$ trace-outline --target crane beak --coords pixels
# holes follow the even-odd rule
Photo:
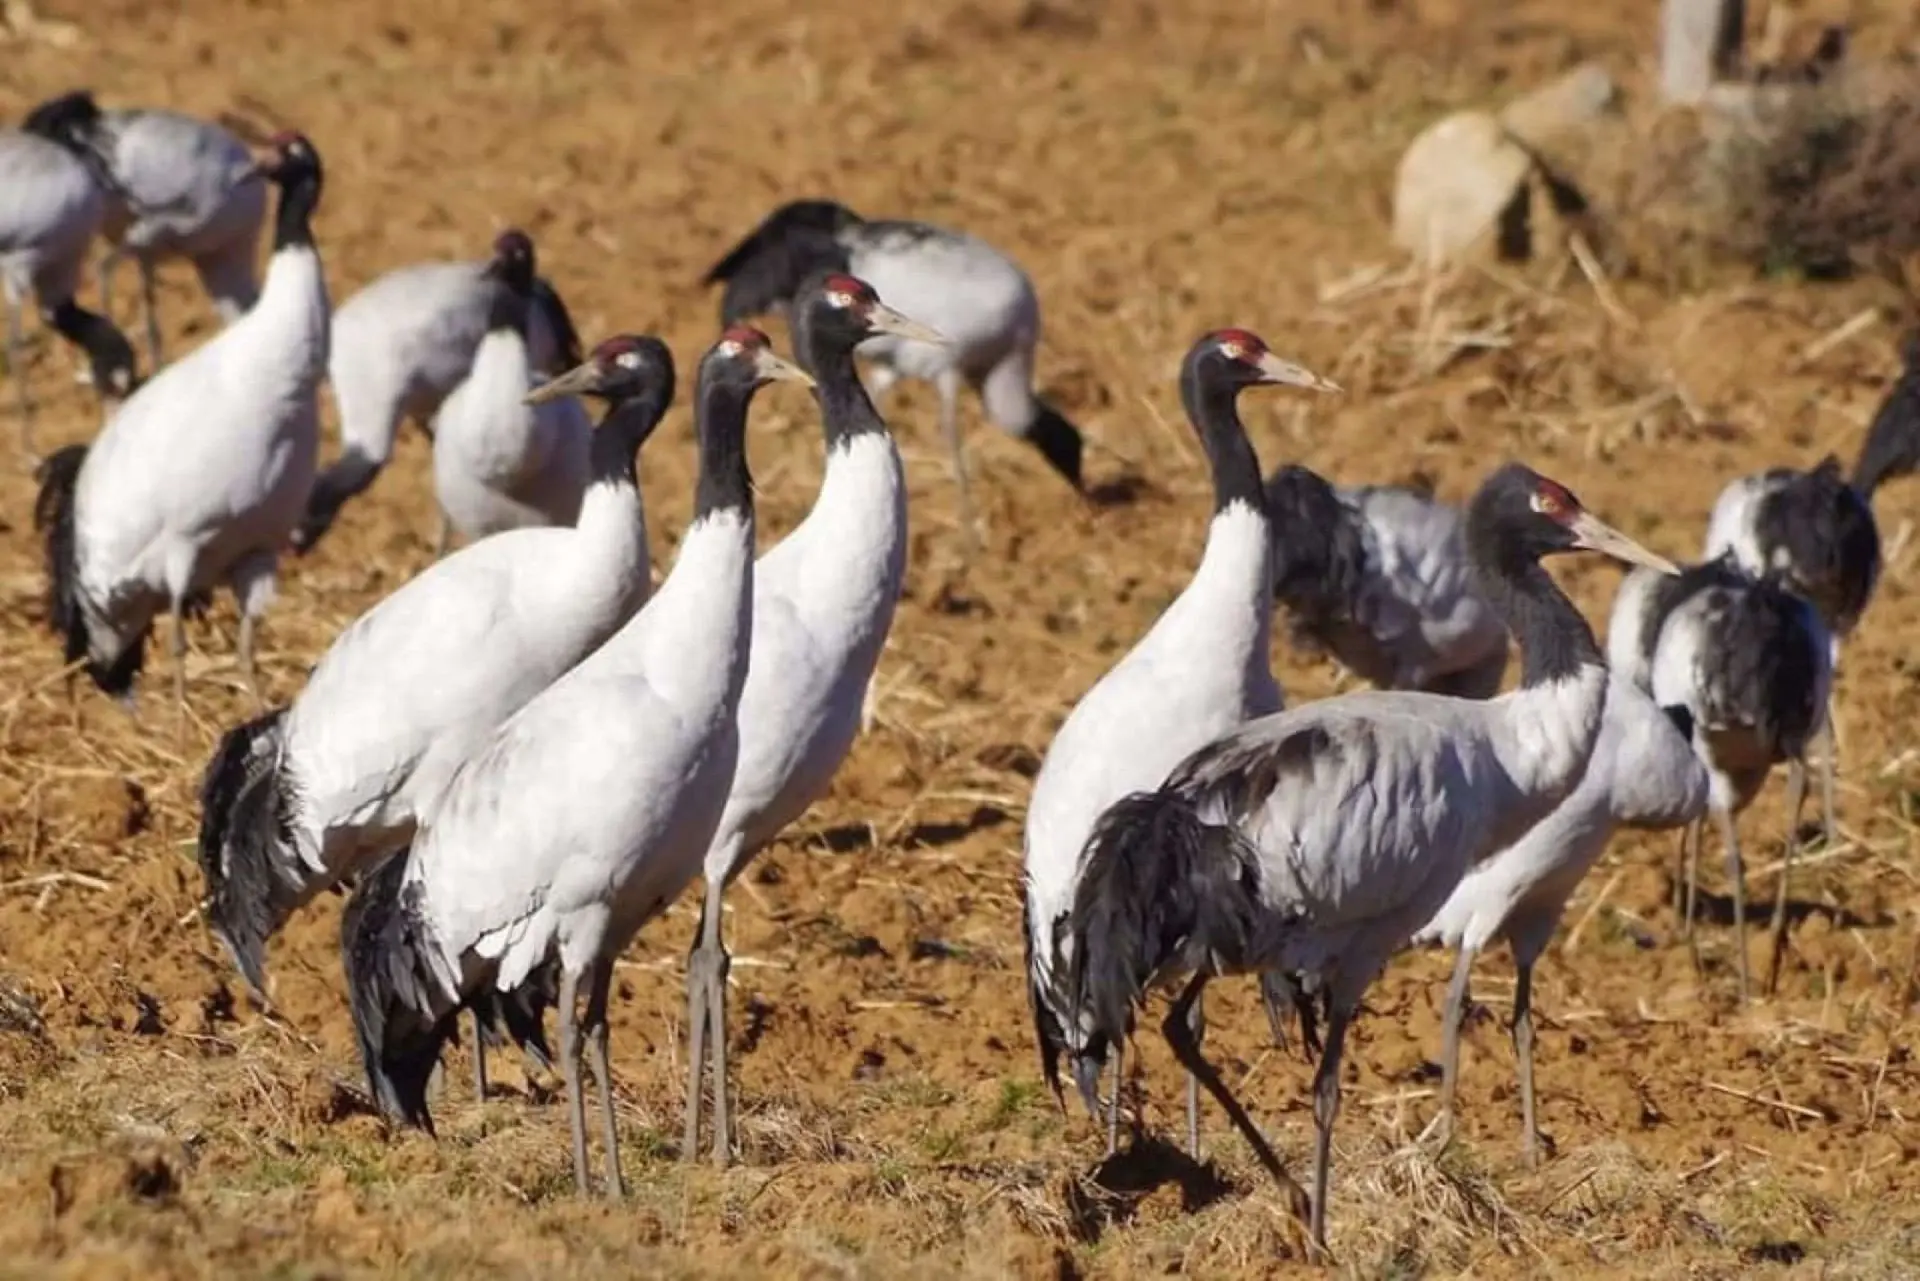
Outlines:
[[[1648,567],[1668,575],[1677,575],[1680,571],[1674,563],[1652,552],[1589,513],[1582,511],[1567,525],[1575,540],[1574,546],[1604,554],[1621,561]]]
[[[538,406],[564,397],[589,393],[598,389],[601,379],[601,371],[595,360],[588,361],[528,391],[522,401],[529,406]]]
[[[1342,390],[1339,385],[1291,362],[1285,360],[1271,352],[1265,352],[1256,363],[1263,383],[1288,385],[1330,392],[1338,392]]]
[[[757,379],[762,383],[777,381],[795,381],[810,387],[815,386],[815,379],[800,367],[778,356],[769,349],[762,348],[756,353],[754,369]]]
[[[905,339],[940,346],[948,346],[952,344],[946,336],[934,329],[910,318],[883,303],[875,302],[865,312],[866,323],[876,332],[889,334]]]

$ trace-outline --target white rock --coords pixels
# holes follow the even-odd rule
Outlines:
[[[1465,110],[1438,121],[1415,138],[1398,166],[1393,206],[1393,241],[1423,263],[1436,264],[1497,254],[1501,219],[1515,215],[1517,203],[1529,199],[1528,180],[1534,165],[1526,150],[1510,137],[1491,113]]]

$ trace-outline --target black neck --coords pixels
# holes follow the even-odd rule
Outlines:
[[[321,180],[318,173],[302,173],[290,179],[281,189],[275,224],[274,251],[302,247],[311,248],[313,244],[311,220],[320,196]]]
[[[594,483],[629,488],[637,488],[636,456],[639,449],[664,416],[671,401],[672,392],[670,388],[663,391],[648,391],[612,404],[592,435],[590,448],[591,470]]]
[[[718,382],[702,388],[695,416],[700,458],[694,517],[696,521],[723,511],[752,512],[752,483],[744,448],[747,413],[752,391],[744,387]]]
[[[130,380],[135,374],[135,357],[125,335],[107,317],[87,310],[69,298],[47,313],[48,324],[65,338],[88,354],[91,372],[101,395],[117,395],[131,390],[131,385],[118,389],[110,385],[116,370],[123,369]]]
[[[493,287],[488,319],[488,333],[510,332],[524,334],[529,320],[531,300],[527,294],[517,290],[506,281],[496,279],[491,282]]]
[[[1469,556],[1481,591],[1516,639],[1522,655],[1521,686],[1529,688],[1570,678],[1584,665],[1604,666],[1604,659],[1587,621],[1535,558],[1499,544],[1497,532],[1468,527]]]
[[[808,341],[798,353],[807,370],[816,380],[815,397],[822,410],[823,431],[829,451],[865,435],[887,432],[886,424],[875,408],[859,377],[852,351],[842,343],[827,341]]]
[[[1199,435],[1210,462],[1216,495],[1216,513],[1238,501],[1257,513],[1265,513],[1265,504],[1259,462],[1236,409],[1239,388],[1218,378],[1210,378],[1191,365],[1181,373],[1181,397],[1185,411]]]

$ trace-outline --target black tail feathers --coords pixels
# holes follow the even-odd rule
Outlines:
[[[427,950],[432,944],[405,880],[408,853],[402,850],[360,881],[342,915],[341,947],[353,1019],[371,1094],[380,1110],[391,1119],[433,1132],[426,1091],[444,1048],[454,1039],[459,1006],[442,1001]]]
[[[1120,1043],[1131,1029],[1133,1009],[1156,978],[1163,974],[1244,967],[1249,952],[1258,908],[1257,859],[1233,829],[1204,822],[1188,795],[1165,787],[1155,792],[1132,794],[1110,807],[1099,821],[1084,853],[1069,925],[1072,944],[1066,983],[1075,1009],[1083,1012],[1097,1036]]]
[[[45,617],[50,629],[64,640],[65,661],[70,662],[87,655],[87,628],[78,597],[75,498],[78,479],[88,451],[87,444],[71,444],[56,451],[40,463],[34,476],[39,486],[34,505],[34,528],[42,539],[45,586]]]
[[[1025,434],[1025,439],[1036,448],[1053,469],[1077,491],[1084,491],[1083,466],[1084,441],[1080,430],[1049,403],[1041,400],[1038,415]]]
[[[503,994],[488,986],[475,993],[467,1003],[475,1015],[481,1037],[490,1049],[510,1041],[543,1069],[551,1072],[556,1062],[544,1032],[545,1012],[558,1002],[558,968],[554,963],[539,968],[518,988]]]
[[[85,659],[88,677],[105,693],[116,698],[129,693],[144,663],[147,634],[145,627],[108,662],[93,659],[91,637],[80,597],[75,520],[75,493],[88,448],[84,443],[62,447],[40,463],[35,475],[39,486],[34,505],[34,525],[42,540],[46,584],[45,609],[48,628],[62,640],[64,663]]]
[[[703,285],[725,284],[721,303],[722,324],[731,324],[754,317],[790,300],[808,276],[821,269],[847,271],[849,261],[846,249],[837,241],[839,232],[862,221],[851,211],[831,201],[803,200],[780,206],[723,257],[704,275]]]
[[[255,992],[264,993],[264,947],[300,899],[297,886],[287,881],[301,861],[293,842],[292,787],[280,767],[287,711],[282,707],[226,731],[204,771],[200,787],[201,819],[197,854],[210,903],[208,913],[209,924]]]

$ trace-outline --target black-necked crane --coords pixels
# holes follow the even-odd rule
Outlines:
[[[1490,475],[1466,511],[1466,546],[1485,593],[1516,635],[1524,662],[1518,689],[1484,702],[1402,690],[1347,694],[1248,722],[1187,756],[1159,788],[1133,793],[1106,809],[1088,842],[1059,957],[1074,1018],[1065,1023],[1081,1054],[1123,1041],[1149,987],[1185,980],[1162,1027],[1177,1058],[1223,1106],[1300,1213],[1310,1205],[1310,1249],[1324,1254],[1330,1150],[1346,1031],[1364,993],[1391,957],[1440,909],[1471,866],[1518,839],[1564,800],[1583,774],[1600,731],[1608,677],[1605,661],[1586,622],[1541,566],[1542,557],[1583,548],[1666,570],[1672,566],[1588,513],[1567,489],[1516,463]],[[1218,974],[1285,973],[1300,989],[1323,994],[1329,1022],[1314,1082],[1315,1160],[1311,1203],[1198,1048],[1188,1015],[1207,983]]]
[[[697,1155],[703,1077],[711,1054],[714,1159],[726,1165],[731,1144],[725,1011],[728,958],[722,933],[724,892],[752,858],[826,791],[859,734],[862,703],[890,627],[908,557],[906,493],[898,449],[859,380],[853,357],[855,346],[881,333],[937,344],[942,335],[889,307],[868,283],[833,271],[810,278],[794,296],[795,357],[813,378],[825,436],[826,464],[820,490],[808,517],[758,561],[754,571],[754,623],[747,681],[739,704],[739,760],[726,807],[702,865],[705,893],[688,966],[689,1075],[683,1158]]]
[[[569,392],[603,399],[608,409],[593,438],[594,476],[576,526],[523,529],[485,539],[429,566],[350,624],[324,653],[297,699],[226,732],[202,774],[199,852],[211,927],[255,992],[265,993],[265,944],[305,902],[405,846],[430,804],[495,727],[601,645],[642,607],[651,588],[644,509],[635,473],[636,453],[665,414],[674,394],[673,358],[658,338],[623,335],[603,341],[581,367],[563,380]]]
[[[341,454],[317,478],[307,514],[294,534],[294,547],[309,552],[331,527],[343,505],[370,486],[389,460],[400,422],[409,418],[428,430],[446,398],[468,377],[503,286],[488,274],[491,260],[416,263],[391,270],[348,297],[334,315],[327,375],[339,415]],[[536,277],[525,338],[533,371],[548,376],[578,366],[582,357],[570,314],[550,281]]]
[[[565,394],[528,403],[527,392],[541,378],[532,361],[527,335],[536,292],[535,251],[531,239],[515,228],[498,236],[486,275],[497,285],[486,329],[467,376],[441,404],[433,428],[433,479],[442,518],[439,552],[444,555],[455,534],[470,542],[500,531],[538,525],[568,525],[576,520],[589,479],[592,425],[579,399]]]
[[[754,511],[744,438],[749,400],[770,379],[808,377],[773,354],[763,333],[730,327],[701,362],[694,404],[700,459],[694,514],[669,575],[645,607],[603,646],[505,722],[457,774],[406,850],[369,877],[342,920],[342,941],[355,1024],[373,1093],[389,1116],[430,1126],[425,1090],[462,1005],[512,991],[551,965],[559,969],[560,1058],[568,1096],[575,1176],[582,1193],[589,1187],[580,1063],[584,1057],[598,1085],[608,1194],[622,1192],[608,1058],[607,1010],[614,960],[640,928],[660,915],[699,873],[726,804],[738,757],[737,705],[747,677],[753,617]]]
[[[1743,862],[1735,817],[1750,805],[1777,763],[1788,765],[1788,829],[1772,922],[1767,991],[1774,990],[1784,952],[1789,874],[1796,855],[1809,747],[1825,728],[1832,687],[1832,638],[1818,610],[1805,598],[1770,580],[1751,577],[1729,552],[1670,578],[1631,573],[1621,585],[1610,621],[1608,645],[1613,667],[1648,692],[1660,706],[1685,706],[1691,715],[1693,747],[1711,773],[1709,806],[1723,839],[1732,899],[1739,997],[1750,994]],[[1695,820],[1682,836],[1683,876],[1675,876],[1676,899],[1684,886],[1683,929],[1699,961],[1693,927],[1703,820]]]
[[[41,104],[41,112],[76,111],[83,137],[102,163],[108,179],[104,236],[111,248],[98,266],[101,308],[111,314],[111,276],[117,264],[130,257],[138,266],[151,369],[159,369],[162,358],[156,298],[157,267],[166,260],[181,259],[192,265],[223,323],[231,323],[251,307],[259,292],[257,257],[268,205],[266,185],[254,180],[253,158],[246,143],[223,125],[174,111],[150,108],[100,109],[91,92],[82,89]]]
[[[1731,481],[1720,493],[1711,516],[1702,559],[1709,562],[1727,555],[1747,575],[1765,579],[1804,598],[1818,611],[1830,634],[1830,664],[1838,666],[1842,644],[1853,630],[1870,601],[1881,571],[1882,553],[1869,493],[1855,488],[1844,476],[1838,459],[1830,455],[1808,471],[1779,467]],[[1832,708],[1823,709],[1825,744],[1820,753],[1823,823],[1826,840],[1831,845],[1836,829],[1834,786],[1836,743],[1832,734]]]
[[[723,324],[788,307],[801,283],[818,270],[843,270],[869,283],[885,299],[948,337],[944,345],[882,333],[864,343],[860,354],[874,364],[868,380],[877,398],[903,377],[933,382],[938,395],[941,430],[959,488],[962,526],[971,533],[974,527],[966,460],[958,422],[958,400],[963,385],[977,391],[987,418],[1003,431],[1032,445],[1058,474],[1078,491],[1082,486],[1083,439],[1079,430],[1035,390],[1035,352],[1041,329],[1039,302],[1029,277],[1010,256],[972,235],[919,221],[866,219],[832,200],[807,199],[779,206],[708,271],[704,284],[724,283],[721,307]]]
[[[276,138],[260,169],[279,189],[273,252],[259,301],[243,318],[146,382],[115,414],[91,446],[71,445],[49,460],[37,507],[45,514],[51,624],[64,639],[66,661],[83,660],[95,684],[112,695],[128,694],[142,663],[147,637],[158,614],[170,612],[176,703],[185,710],[185,605],[222,582],[233,590],[240,606],[239,666],[258,696],[253,667],[253,631],[273,597],[279,556],[306,503],[313,479],[318,440],[317,390],[327,353],[328,296],[310,222],[323,187],[321,159],[309,140],[295,133]]]
[[[1302,649],[1329,653],[1354,674],[1379,688],[1420,690],[1469,698],[1492,697],[1503,679],[1509,648],[1506,628],[1477,585],[1466,556],[1459,509],[1414,489],[1387,485],[1337,488],[1303,465],[1278,467],[1266,481],[1267,505],[1274,538],[1274,597],[1290,616],[1293,641]]]
[[[1184,756],[1250,718],[1280,710],[1283,697],[1270,669],[1272,539],[1257,457],[1239,416],[1237,398],[1247,388],[1271,384],[1337,391],[1334,384],[1274,354],[1260,337],[1244,329],[1227,329],[1200,337],[1183,360],[1179,381],[1181,402],[1209,460],[1215,496],[1204,549],[1190,581],[1138,642],[1074,706],[1047,749],[1029,799],[1024,844],[1024,909],[1029,995],[1046,1080],[1060,1094],[1060,1058],[1065,1055],[1082,1090],[1091,1096],[1106,1058],[1105,1047],[1085,1055],[1073,1051],[1087,1042],[1067,1029],[1076,1012],[1061,964],[1085,843],[1102,811],[1126,794],[1155,787]],[[1122,1055],[1114,1043],[1115,1086],[1108,1113],[1109,1145],[1116,1143]],[[1188,1078],[1188,1145],[1198,1153],[1198,1087]]]
[[[132,346],[108,318],[80,306],[76,299],[87,253],[107,215],[107,196],[86,140],[88,117],[79,105],[57,114],[37,113],[21,130],[0,130],[0,291],[4,291],[7,314],[6,370],[17,386],[20,452],[31,457],[34,451],[32,429],[34,406],[25,374],[23,308],[31,296],[44,322],[85,355],[94,387],[110,409],[134,390],[138,376]]]
[[[1441,1108],[1435,1122],[1450,1134],[1458,1075],[1460,1030],[1469,1004],[1469,981],[1474,958],[1488,945],[1504,937],[1511,949],[1516,972],[1511,1021],[1521,1098],[1523,1159],[1536,1163],[1539,1139],[1533,1069],[1532,977],[1535,964],[1545,951],[1575,890],[1604,852],[1617,829],[1666,830],[1695,822],[1706,812],[1710,777],[1692,748],[1692,716],[1684,704],[1662,709],[1624,675],[1609,676],[1600,731],[1584,774],[1568,797],[1517,841],[1475,865],[1413,941],[1458,949],[1443,1016]]]

